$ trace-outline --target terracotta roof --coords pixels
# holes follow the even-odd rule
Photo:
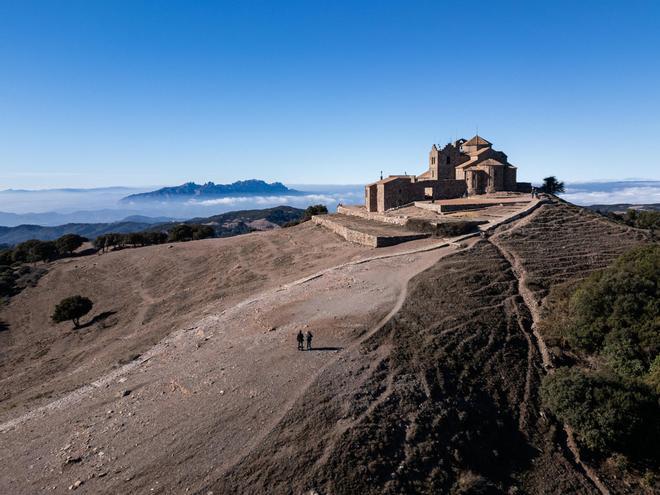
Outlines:
[[[472,138],[463,144],[464,145],[468,146],[473,145],[491,145],[493,144],[480,136],[477,135]]]
[[[480,161],[478,155],[473,155],[470,160],[464,163],[457,166],[456,168],[460,168],[462,169],[467,168],[473,166],[487,165],[488,166],[510,166],[496,159],[490,158]]]

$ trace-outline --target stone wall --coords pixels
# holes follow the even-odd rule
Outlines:
[[[532,189],[532,184],[528,182],[518,182],[517,181],[515,190],[518,192],[523,193],[531,193]]]
[[[395,245],[404,242],[421,239],[429,237],[429,234],[423,233],[414,233],[390,236],[380,236],[359,231],[359,230],[342,225],[332,220],[332,215],[322,215],[318,216],[312,216],[312,221],[316,224],[320,225],[339,235],[348,241],[375,248]]]
[[[517,189],[516,183],[517,179],[517,170],[514,168],[505,168],[504,175],[504,185],[503,183],[504,189],[502,190],[511,191],[516,191]]]
[[[407,218],[403,216],[388,216],[378,212],[372,212],[365,209],[351,208],[340,205],[337,208],[337,213],[352,216],[363,218],[365,219],[379,221],[385,223],[403,226],[405,226],[407,222]]]
[[[377,184],[372,184],[365,187],[365,204],[368,211],[377,211],[378,207]]]
[[[401,178],[378,184],[377,212],[383,212],[390,209],[426,199],[447,199],[461,197],[466,191],[466,185],[465,181],[452,179],[442,180],[431,180],[415,181],[414,178]]]
[[[312,221],[316,224],[320,225],[339,235],[348,241],[371,247],[378,247],[378,240],[377,236],[352,229],[334,222],[326,215],[321,216],[312,216]]]

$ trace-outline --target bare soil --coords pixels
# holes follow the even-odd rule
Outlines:
[[[35,288],[25,290],[4,307],[0,307],[0,318],[9,329],[0,333],[0,418],[8,411],[17,414],[91,381],[107,371],[133,360],[171,332],[208,314],[217,313],[254,294],[348,260],[367,252],[366,248],[350,244],[309,223],[297,227],[224,239],[215,239],[131,249],[84,257],[66,259],[53,263]],[[82,321],[84,328],[76,331],[70,323],[55,325],[49,319],[55,304],[63,298],[75,294],[82,294],[94,300],[94,310]]]
[[[493,241],[469,239],[459,247],[432,248],[438,241],[426,240],[378,250],[352,245],[314,225],[224,239],[138,249],[58,263],[32,288],[25,289],[0,315],[10,329],[0,333],[2,396],[0,412],[0,492],[5,493],[158,493],[336,493],[598,493],[603,491],[575,459],[561,426],[541,413],[537,392],[544,370],[543,350],[532,325],[549,287],[570,277],[584,276],[635,243],[646,242],[645,234],[600,219],[573,206],[555,202],[497,230]],[[98,301],[93,314],[112,313],[78,332],[50,325],[47,309],[64,296],[80,292]],[[294,334],[310,329],[314,334],[314,351],[296,351]]]

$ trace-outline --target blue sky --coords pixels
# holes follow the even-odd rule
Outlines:
[[[249,1],[63,1],[0,0],[0,187],[32,188],[178,184],[187,180],[225,182],[251,177],[292,183],[360,183],[375,180],[382,169],[387,174],[423,171],[430,144],[473,135],[476,128],[518,166],[520,179],[536,181],[551,173],[565,180],[644,178],[660,179],[660,159],[655,151],[660,129],[660,1],[522,1],[514,2],[336,1],[265,2]]]

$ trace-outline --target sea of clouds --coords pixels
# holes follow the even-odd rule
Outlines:
[[[87,223],[120,221],[128,217],[140,216],[158,219],[186,219],[196,217],[206,217],[233,210],[264,208],[281,205],[286,205],[303,208],[313,204],[325,204],[332,212],[338,204],[354,204],[363,202],[363,185],[290,185],[291,189],[304,192],[298,195],[238,196],[198,199],[189,199],[128,204],[120,203],[120,199],[128,195],[158,188],[126,188],[122,187],[89,189],[66,189],[31,191],[0,190],[0,226],[13,226],[22,224],[57,225],[68,223]],[[569,201],[580,205],[629,203],[634,204],[660,203],[660,181],[640,180],[623,181],[598,181],[566,184],[566,193],[561,196]]]
[[[660,203],[660,181],[619,181],[615,182],[600,182],[566,183],[566,193],[561,195],[566,200],[579,205],[610,204],[620,204],[624,203],[633,204],[645,204]]]

